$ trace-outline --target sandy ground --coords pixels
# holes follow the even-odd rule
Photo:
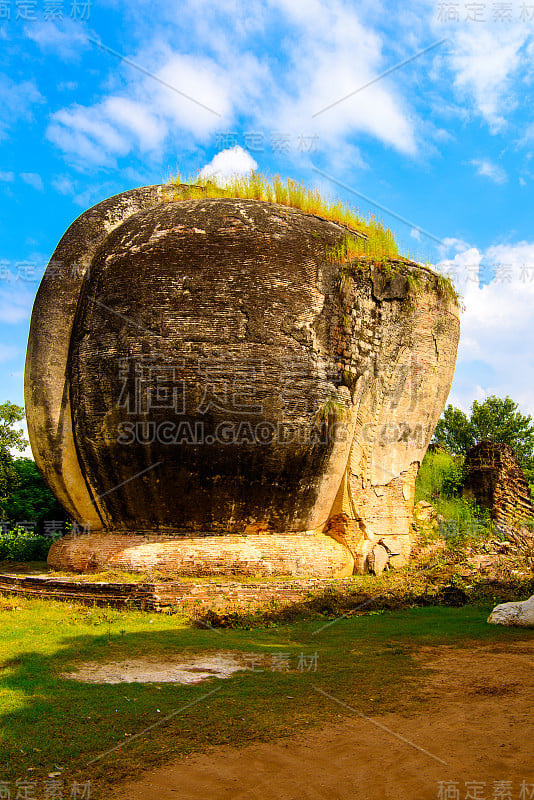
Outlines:
[[[385,714],[371,718],[390,730],[377,727],[370,721],[349,713],[342,722],[299,736],[238,749],[227,747],[214,749],[208,754],[183,758],[151,772],[107,795],[116,800],[383,800],[527,800],[534,797],[534,725],[532,711],[534,696],[534,636],[532,643],[521,642],[461,649],[445,647],[420,649],[418,656],[432,671],[424,687],[425,711],[416,715]]]

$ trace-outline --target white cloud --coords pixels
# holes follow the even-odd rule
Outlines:
[[[74,81],[64,81],[66,82],[61,82],[57,85],[57,89],[60,91],[73,91],[78,88],[78,83]]]
[[[296,27],[288,53],[292,66],[285,84],[293,90],[280,95],[275,115],[279,129],[302,134],[315,134],[319,137],[322,152],[337,148],[355,135],[367,135],[405,154],[414,155],[417,149],[414,113],[408,109],[394,75],[365,87],[372,80],[391,64],[386,62],[383,55],[383,39],[379,33],[362,24],[355,10],[341,2],[294,2],[290,0],[275,0]],[[263,115],[263,124],[268,125],[269,114],[272,121],[272,108],[266,108]]]
[[[342,0],[311,0],[305,4],[281,0],[272,0],[267,4],[251,0],[256,22],[250,25],[251,11],[230,0],[221,3],[199,0],[200,8],[185,5],[178,24],[187,27],[191,50],[198,39],[203,56],[178,52],[167,44],[177,22],[171,8],[164,9],[161,23],[171,19],[144,50],[127,58],[153,72],[152,79],[123,64],[112,78],[115,88],[124,69],[124,89],[116,89],[89,106],[72,105],[54,113],[46,135],[82,169],[92,165],[115,166],[117,159],[137,150],[157,160],[171,141],[208,143],[217,132],[240,129],[263,132],[267,145],[272,132],[288,138],[292,152],[300,152],[303,160],[310,157],[298,142],[315,136],[324,162],[340,161],[346,169],[347,158],[354,168],[364,166],[354,136],[370,137],[404,154],[414,155],[418,148],[416,132],[423,126],[403,97],[403,83],[397,74],[375,83],[313,118],[313,114],[365,85],[392,63],[383,53],[385,37],[361,21],[356,10]],[[283,24],[285,32],[274,51],[256,53],[258,44],[252,37],[263,29],[267,16],[270,23]],[[209,22],[215,20],[219,23],[215,32]]]
[[[61,194],[66,195],[70,195],[74,194],[75,190],[75,186],[72,180],[69,176],[65,175],[59,175],[52,179],[51,183],[53,187]]]
[[[75,104],[68,109],[63,109],[52,115],[52,120],[46,132],[47,137],[73,158],[76,163],[85,167],[94,164],[102,166],[114,166],[118,155],[126,155],[129,151],[131,146],[124,132],[120,132],[106,117],[101,104],[87,108]]]
[[[44,101],[36,86],[34,81],[24,81],[17,83],[4,73],[0,73],[0,140],[7,137],[9,129],[20,119],[27,119],[31,118],[31,109],[33,105]]]
[[[36,173],[21,173],[20,176],[23,181],[35,189],[39,191],[44,191],[44,185],[42,179],[40,175]]]
[[[508,178],[506,172],[501,167],[486,159],[473,159],[470,163],[474,166],[478,175],[488,178],[497,184],[501,184],[506,182]]]
[[[441,265],[454,278],[463,297],[465,308],[461,320],[461,334],[456,373],[451,396],[465,408],[483,392],[485,396],[492,394],[512,397],[525,412],[534,413],[534,353],[531,343],[531,332],[534,328],[534,242],[520,242],[513,245],[498,245],[481,252],[476,248],[469,248]]]
[[[115,157],[104,150],[100,142],[92,141],[90,137],[84,133],[69,126],[71,122],[76,126],[77,120],[70,119],[66,125],[59,124],[57,120],[53,119],[46,132],[47,138],[61,149],[79,169],[88,169],[94,165],[103,166],[117,166]]]
[[[72,19],[65,18],[59,25],[52,21],[36,20],[25,28],[25,36],[36,43],[43,52],[51,53],[67,60],[78,60],[82,50],[90,45],[82,27],[79,22]]]
[[[473,401],[483,402],[489,395],[480,385],[473,385],[457,387],[454,383],[446,403],[450,404],[462,410],[467,414],[470,412]]]
[[[53,117],[56,121],[74,132],[82,135],[106,148],[110,151],[124,154],[128,150],[123,138],[117,130],[107,119],[105,114],[99,114],[99,107],[87,109],[75,104],[71,109],[58,111]]]
[[[213,159],[205,166],[201,169],[200,174],[203,178],[215,178],[218,184],[225,185],[232,176],[247,175],[258,168],[257,162],[252,158],[248,152],[239,146],[236,146],[222,151],[215,155]]]
[[[480,267],[483,257],[481,252],[477,248],[464,245],[461,247],[459,241],[451,240],[450,247],[457,251],[453,258],[445,259],[441,260],[437,266],[438,271],[442,272],[451,276],[458,291],[464,296],[466,288],[474,282],[478,282],[480,278]]]
[[[129,131],[136,140],[141,150],[152,150],[161,145],[167,131],[154,113],[146,109],[141,103],[121,97],[108,97],[104,103],[102,112],[118,127]]]
[[[152,93],[156,95],[158,106],[162,115],[172,123],[193,133],[202,138],[217,128],[219,119],[231,117],[235,100],[232,95],[242,81],[237,79],[233,86],[232,77],[239,77],[233,71],[211,59],[178,54],[172,54],[163,67],[156,72],[157,77],[178,91],[174,91],[157,83],[151,85]],[[241,63],[240,70],[245,67]]]
[[[15,177],[14,172],[9,171],[7,172],[0,172],[0,181],[7,182],[13,182]]]
[[[450,55],[448,59],[438,57],[439,64],[447,61],[454,75],[454,87],[462,99],[470,102],[477,113],[483,117],[492,133],[498,133],[506,126],[508,114],[517,106],[518,100],[513,89],[513,83],[524,70],[529,68],[529,60],[524,48],[531,35],[529,25],[510,22],[505,24],[477,22],[467,22],[461,26],[451,28],[449,43]],[[489,5],[485,8],[489,12]]]
[[[240,86],[250,79],[249,71],[234,59],[232,71],[228,71],[210,59],[178,55],[166,50],[163,66],[154,71],[155,78],[135,76],[123,94],[108,95],[96,104],[86,107],[76,104],[53,113],[46,136],[65,152],[76,166],[86,168],[91,165],[116,166],[116,158],[128,155],[133,150],[160,156],[164,140],[192,135],[200,140],[206,140],[233,114],[233,104],[240,93]]]
[[[440,255],[440,260],[438,267],[443,264],[450,267],[450,254],[453,253],[456,255],[461,254],[470,248],[469,244],[463,240],[455,237],[444,237],[441,242],[437,247]]]

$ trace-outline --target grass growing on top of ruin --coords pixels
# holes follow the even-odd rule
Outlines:
[[[177,174],[171,181],[170,187],[180,187],[180,191],[171,192],[168,199],[173,201],[191,199],[231,197],[264,201],[298,209],[304,212],[342,225],[359,235],[348,236],[346,242],[339,247],[338,260],[348,259],[357,256],[366,256],[374,258],[397,258],[401,256],[395,236],[392,231],[384,226],[381,221],[371,214],[366,218],[349,204],[323,197],[318,190],[309,188],[291,179],[284,179],[277,175],[270,177],[252,171],[250,175],[232,177],[224,186],[217,183],[215,178],[198,175],[186,179]]]
[[[401,253],[394,233],[372,214],[364,216],[350,204],[326,198],[316,189],[311,189],[292,179],[283,179],[280,175],[268,176],[253,171],[250,175],[232,177],[222,185],[213,176],[205,177],[199,174],[185,178],[177,173],[167,184],[166,200],[171,201],[210,198],[237,198],[258,200],[298,209],[306,213],[344,226],[348,232],[341,242],[326,249],[326,257],[341,264],[361,262],[359,268],[368,267],[370,263],[392,275],[398,267],[391,264],[392,260],[400,262],[410,257]],[[450,278],[434,272],[438,295],[460,302],[460,298]],[[418,292],[417,277],[409,276],[411,294]]]

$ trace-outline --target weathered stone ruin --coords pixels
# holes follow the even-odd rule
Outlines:
[[[511,446],[490,441],[482,441],[468,451],[465,463],[467,473],[463,491],[464,496],[473,498],[480,507],[490,510],[492,522],[503,535],[521,545],[534,544],[532,533],[534,522],[534,508],[531,502],[527,481]]]
[[[168,200],[162,185],[131,190],[98,204],[80,216],[64,234],[43,277],[33,309],[25,375],[27,420],[32,451],[47,483],[81,530],[54,543],[48,561],[54,567],[78,571],[102,569],[155,570],[180,575],[250,574],[330,577],[402,563],[410,553],[415,476],[450,390],[460,327],[456,300],[433,271],[402,258],[382,263],[331,256],[349,233],[343,226],[275,203],[226,198]]]

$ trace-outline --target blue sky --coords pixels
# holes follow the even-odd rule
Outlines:
[[[138,186],[162,182],[178,170],[188,176],[203,168],[223,174],[255,168],[303,181],[379,216],[394,230],[404,251],[451,274],[464,297],[461,345],[450,401],[467,410],[473,400],[492,394],[509,395],[526,411],[534,413],[534,360],[531,343],[534,315],[534,163],[533,59],[534,55],[534,5],[522,2],[414,2],[405,4],[327,0],[200,0],[154,4],[143,1],[0,0],[0,237],[0,341],[1,399],[22,404],[24,359],[31,307],[43,270],[64,230],[86,208],[113,194]]]

